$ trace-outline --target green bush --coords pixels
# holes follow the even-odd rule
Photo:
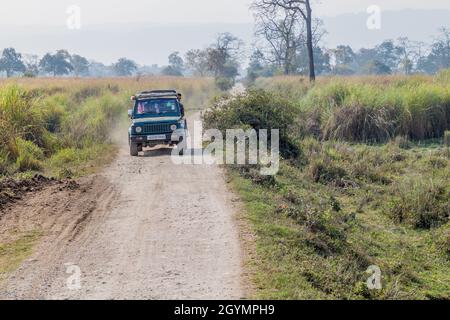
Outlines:
[[[332,183],[338,185],[343,184],[344,180],[347,176],[347,173],[345,169],[335,164],[331,161],[326,159],[319,158],[312,160],[308,168],[308,172],[313,181],[317,183],[327,184]]]
[[[418,140],[437,138],[441,138],[446,130],[450,127],[449,117],[450,115],[450,96],[448,96],[446,88],[435,86],[431,86],[427,84],[403,92],[403,101],[409,117],[404,129],[404,133],[413,139]]]
[[[392,142],[394,145],[401,149],[406,150],[411,149],[412,145],[408,137],[402,136],[398,136]]]
[[[39,100],[36,99],[29,96],[27,92],[18,86],[12,85],[0,90],[0,119],[2,122],[2,131],[7,130],[16,137],[20,137],[24,139],[33,141],[40,146],[42,146],[42,136],[44,128],[40,110]]]
[[[50,93],[39,90],[25,90],[17,85],[13,85],[0,89],[0,133],[3,137],[0,141],[1,165],[1,174],[13,170],[23,172],[30,170],[39,170],[43,168],[43,161],[45,157],[50,157],[62,148],[78,147],[82,148],[86,145],[91,145],[95,143],[104,143],[110,140],[110,134],[116,121],[124,112],[123,99],[108,94],[98,97],[103,90],[98,89],[88,90],[83,88],[75,92],[74,97],[69,100],[67,93],[52,92],[50,96],[42,96]],[[78,98],[85,101],[79,108],[72,99]]]
[[[42,109],[42,113],[43,121],[47,130],[52,133],[56,133],[60,132],[63,122],[67,115],[66,108],[68,104],[67,96],[59,94],[54,96],[49,97],[43,101],[44,106]]]
[[[297,107],[289,101],[279,95],[259,90],[249,90],[246,94],[235,97],[218,100],[212,108],[204,114],[205,127],[221,130],[225,134],[226,130],[240,128],[246,129],[251,128],[257,131],[261,129],[267,129],[269,134],[272,129],[276,129],[280,130],[280,150],[283,157],[288,158],[294,158],[298,157],[301,151],[298,143],[299,138],[303,135],[303,131],[296,120],[299,118],[299,111]]]
[[[388,208],[390,216],[398,223],[405,223],[414,227],[426,229],[437,227],[448,222],[450,214],[450,193],[448,189],[448,183],[430,180],[431,181],[423,181],[419,179],[405,181],[395,186],[393,199],[390,203]]]
[[[374,108],[370,106],[358,104],[353,104],[335,110],[331,118],[324,128],[324,135],[326,139],[337,139],[355,142],[373,142],[386,141],[395,136],[398,123],[398,115],[395,109],[381,108]]]
[[[218,89],[222,91],[227,91],[234,87],[234,80],[229,78],[219,77],[220,78],[216,78],[215,83]]]
[[[59,150],[56,154],[55,154],[51,157],[50,161],[52,165],[52,167],[59,167],[57,168],[63,167],[67,165],[72,164],[79,161],[79,156],[80,152],[81,151],[74,148],[67,148]]]
[[[8,159],[9,158],[15,159],[18,155],[17,147],[15,142],[14,133],[9,123],[0,118],[0,133],[2,137],[0,140],[0,151],[8,155]]]
[[[442,238],[440,242],[444,252],[446,253],[449,260],[450,260],[450,226],[444,233],[444,235],[440,238]]]
[[[24,140],[20,138],[16,138],[16,143],[19,155],[16,161],[17,166],[19,171],[24,172],[30,170],[38,170],[42,168],[42,161],[44,157],[44,153],[37,145],[30,141]]]
[[[316,86],[309,91],[305,98],[306,105],[324,110],[344,106],[346,101],[352,94],[353,87],[341,81],[334,81],[324,86]]]
[[[63,123],[63,135],[66,146],[74,146],[81,148],[97,143],[103,143],[111,141],[111,133],[121,115],[125,115],[125,110],[123,100],[110,94],[107,94],[98,98],[90,98],[81,105],[79,109],[69,115]]]
[[[1,150],[0,148],[0,176],[7,175],[10,164],[9,161],[9,155],[5,150]]]

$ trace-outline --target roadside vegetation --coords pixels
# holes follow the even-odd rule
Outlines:
[[[205,114],[206,127],[229,128],[279,129],[282,160],[279,173],[273,177],[260,176],[258,168],[250,166],[236,166],[229,170],[232,183],[244,202],[247,214],[255,233],[258,260],[249,262],[254,274],[256,298],[271,299],[450,299],[450,222],[450,146],[450,93],[449,71],[443,71],[438,76],[321,78],[313,85],[298,77],[282,77],[270,79],[257,79],[253,88],[243,95],[222,101]],[[365,272],[372,264],[381,268],[383,290],[368,290],[366,282],[370,275]]]
[[[92,172],[98,166],[108,161],[116,150],[114,142],[123,141],[127,133],[127,110],[130,106],[130,96],[140,90],[155,88],[175,88],[184,94],[186,108],[191,109],[200,109],[209,101],[216,91],[213,79],[189,79],[166,77],[159,78],[123,78],[95,80],[59,79],[17,79],[0,82],[0,153],[0,179],[6,177],[26,178],[38,173],[59,178],[75,177]]]

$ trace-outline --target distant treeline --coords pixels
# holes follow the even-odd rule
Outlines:
[[[213,44],[203,49],[192,49],[181,55],[178,51],[169,55],[167,66],[161,67],[155,64],[151,66],[141,66],[133,60],[122,58],[110,65],[90,60],[77,54],[71,54],[66,50],[59,50],[54,53],[48,53],[43,56],[21,54],[13,48],[4,49],[0,58],[0,74],[7,77],[18,76],[30,77],[47,76],[105,77],[120,76],[159,75],[182,76],[190,75],[215,77],[220,87],[226,88],[234,84],[236,77],[246,75],[249,80],[277,75],[306,75],[308,71],[308,58],[303,41],[285,43],[286,36],[276,40],[261,31],[255,35],[260,40],[250,57],[246,59],[244,47],[241,40],[229,33],[220,34]],[[443,69],[450,68],[450,29],[442,28],[430,44],[412,41],[405,37],[394,40],[386,40],[372,48],[364,48],[356,50],[347,45],[340,45],[335,48],[325,48],[319,44],[324,31],[319,21],[317,28],[314,51],[316,72],[320,75],[353,75],[424,74],[434,74]],[[250,60],[246,74],[242,72],[242,64],[243,60]],[[293,36],[302,38],[302,34],[298,34]]]
[[[50,76],[54,77],[63,76],[90,77],[133,76],[131,75],[146,74],[148,75],[161,73],[161,69],[158,65],[146,66],[140,66],[135,62],[126,58],[120,58],[117,62],[110,65],[106,65],[100,62],[90,60],[77,54],[71,54],[66,50],[59,50],[54,53],[48,53],[41,57],[31,54],[23,54],[18,52],[13,48],[5,48],[0,59],[0,71],[5,77],[20,76],[27,77]]]
[[[320,40],[325,30],[315,32],[316,40],[314,50],[314,58],[316,73],[320,75],[378,75],[401,74],[405,75],[414,74],[435,74],[440,70],[450,68],[450,29],[441,28],[435,37],[429,37],[434,40],[429,44],[413,41],[405,37],[401,37],[396,40],[386,40],[372,48],[363,48],[356,50],[347,45],[341,45],[331,49],[320,46]],[[264,34],[261,39],[263,43],[261,47],[256,49],[251,57],[248,72],[249,78],[265,77],[276,75],[306,75],[308,71],[308,59],[304,42],[300,41],[293,45],[286,44],[282,37],[274,41],[274,35]],[[321,28],[318,21],[317,30]]]
[[[34,55],[26,55],[18,52],[13,48],[4,49],[0,58],[0,76],[8,77],[73,77],[118,77],[156,75],[179,76],[192,75],[203,77],[214,77],[219,87],[225,90],[233,86],[236,78],[239,74],[240,63],[242,55],[242,41],[229,33],[224,33],[219,35],[213,44],[202,50],[189,50],[183,58],[178,51],[169,55],[167,66],[161,67],[155,64],[151,66],[141,66],[134,61],[127,58],[121,58],[115,63],[108,65],[95,61],[91,61],[84,57],[77,54],[72,54],[65,50],[59,50],[54,53],[48,53],[41,57]]]

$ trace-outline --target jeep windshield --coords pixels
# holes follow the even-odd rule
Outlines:
[[[177,117],[181,115],[179,104],[177,99],[173,98],[167,99],[168,98],[157,99],[139,100],[136,102],[135,111],[135,117]]]

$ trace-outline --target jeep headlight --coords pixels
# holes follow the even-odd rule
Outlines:
[[[142,127],[136,127],[135,130],[135,132],[139,134],[140,133],[142,132]]]
[[[174,131],[177,129],[177,125],[173,124],[173,126],[172,124],[170,128],[173,132]]]
[[[180,129],[185,129],[185,122],[186,121],[182,120],[180,121],[179,121],[178,125]]]

